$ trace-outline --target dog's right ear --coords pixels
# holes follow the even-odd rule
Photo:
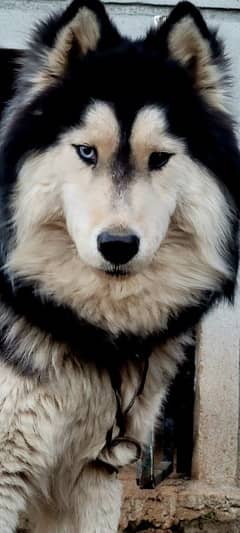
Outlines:
[[[120,35],[114,25],[110,20],[102,3],[98,0],[74,0],[67,9],[58,15],[50,17],[47,21],[39,25],[34,34],[33,39],[25,56],[24,65],[24,73],[25,83],[31,84],[32,88],[44,88],[62,78],[67,70],[70,59],[74,55],[83,58],[86,54],[99,48],[103,49],[116,46],[121,39]]]

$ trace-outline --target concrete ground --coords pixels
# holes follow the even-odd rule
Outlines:
[[[146,533],[240,533],[240,489],[229,487],[216,487],[207,485],[201,482],[177,479],[169,479],[153,490],[141,490],[136,486],[134,470],[127,470],[122,475],[124,486],[124,493],[121,523],[119,533],[133,533],[137,532]]]

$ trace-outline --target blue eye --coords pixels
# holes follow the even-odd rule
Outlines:
[[[93,165],[95,165],[97,162],[97,152],[95,148],[91,146],[85,145],[73,145],[77,152],[77,153],[82,160],[88,164]]]

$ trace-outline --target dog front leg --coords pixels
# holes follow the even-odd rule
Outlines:
[[[7,465],[0,467],[0,533],[15,533],[19,524],[19,514],[26,511],[26,502],[28,489],[27,482],[24,471],[16,467],[16,471],[12,468],[7,469]]]
[[[115,474],[111,474],[103,467],[98,467],[93,464],[86,467],[82,473],[75,489],[74,500],[74,507],[75,515],[74,520],[77,527],[73,529],[74,533],[117,533],[120,518],[121,496],[121,484]]]
[[[33,533],[117,533],[120,516],[121,496],[121,485],[114,474],[110,474],[102,467],[98,467],[92,464],[84,468],[75,484],[70,496],[67,504],[68,510],[56,512],[56,509],[51,509],[50,514],[43,510],[36,520],[37,524]]]

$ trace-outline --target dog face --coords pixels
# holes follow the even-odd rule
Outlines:
[[[236,259],[232,244],[237,202],[236,178],[239,168],[238,150],[230,122],[224,106],[224,64],[220,47],[215,35],[208,30],[199,12],[189,3],[180,4],[159,29],[150,31],[145,39],[133,42],[121,37],[108,18],[102,5],[97,2],[84,5],[75,0],[67,10],[38,31],[31,49],[26,55],[19,77],[19,88],[7,115],[2,133],[2,160],[6,197],[13,229],[8,250],[8,266],[10,271],[39,283],[44,292],[73,307],[92,320],[108,321],[112,327],[126,328],[128,320],[135,316],[138,298],[145,299],[148,329],[158,323],[163,309],[174,311],[179,306],[197,300],[202,291],[215,290],[236,276]],[[126,305],[130,306],[121,325],[120,316]],[[101,302],[105,297],[111,312]],[[135,329],[143,327],[140,319]]]
[[[183,144],[167,134],[164,114],[156,107],[147,106],[140,109],[133,121],[126,141],[116,114],[110,104],[97,101],[87,107],[82,117],[82,124],[66,132],[56,144],[40,156],[34,156],[24,164],[20,174],[19,187],[16,199],[17,226],[19,234],[19,243],[24,238],[31,241],[34,230],[38,232],[41,225],[47,223],[55,211],[72,240],[81,261],[91,268],[119,275],[133,274],[143,269],[151,263],[167,233],[171,218],[175,213],[182,189],[190,171],[201,174],[196,165],[190,163],[185,155]],[[182,158],[187,160],[184,181],[182,176]],[[23,192],[22,188],[29,184],[29,178],[33,186]],[[53,205],[49,206],[48,195],[52,197]],[[27,224],[26,222],[26,207],[29,211]],[[50,190],[54,192],[54,199]]]

